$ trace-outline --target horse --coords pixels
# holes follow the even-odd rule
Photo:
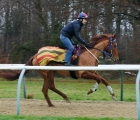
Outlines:
[[[116,62],[119,59],[117,47],[117,43],[115,37],[117,35],[113,34],[102,34],[95,36],[91,37],[91,38],[88,44],[88,45],[92,46],[90,48],[81,45],[81,50],[77,66],[98,66],[99,62],[99,58],[102,53],[109,56],[110,57],[112,61]],[[54,106],[51,101],[48,94],[48,90],[51,90],[59,95],[64,98],[65,101],[69,103],[71,102],[67,95],[62,92],[55,87],[54,78],[54,74],[57,74],[66,77],[70,77],[70,73],[69,71],[51,70],[38,70],[38,72],[42,77],[44,79],[44,83],[42,89],[45,99],[49,107],[50,107]],[[87,96],[88,95],[96,91],[97,91],[99,84],[102,83],[105,85],[110,94],[112,98],[112,99],[117,100],[115,95],[114,91],[107,80],[100,75],[95,71],[85,70],[78,70],[80,71],[75,71],[75,76],[76,74],[77,78],[82,78],[96,81],[92,88],[87,92]],[[13,70],[13,72],[2,72],[0,73],[0,77],[4,78],[11,81],[14,80],[18,79],[21,72],[22,71],[17,71]],[[31,57],[26,63],[25,65],[28,66],[40,66],[40,65],[37,59],[38,53],[37,53]],[[61,66],[65,65],[60,62],[58,62],[51,60],[53,61],[46,62],[46,60],[44,65],[49,66]],[[32,70],[27,70],[25,73],[25,75],[31,71]],[[46,54],[48,55],[49,54],[50,56],[50,53]]]

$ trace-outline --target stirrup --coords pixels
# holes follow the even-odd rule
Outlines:
[[[63,65],[66,66],[75,66],[73,65],[69,62],[67,62]]]

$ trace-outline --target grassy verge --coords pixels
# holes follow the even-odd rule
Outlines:
[[[59,78],[55,80],[56,89],[57,88],[63,92],[72,100],[88,100],[97,101],[104,100],[108,101],[112,100],[110,95],[108,91],[104,85],[102,84],[100,84],[98,90],[95,92],[89,95],[87,95],[87,91],[91,88],[92,88],[95,82],[96,81],[78,80],[66,80],[62,78]],[[26,93],[34,96],[34,99],[39,99],[44,100],[44,97],[41,90],[42,90],[43,80],[37,79],[39,80],[31,78],[34,80],[28,79],[26,79]],[[17,81],[0,81],[0,94],[1,92],[0,98],[16,98],[17,88]],[[123,87],[123,100],[128,102],[132,102],[136,101],[135,84],[124,84]],[[120,84],[115,84],[110,81],[110,85],[111,85],[115,93],[118,100],[120,100]],[[63,100],[63,98],[51,91],[49,91],[49,95],[52,101],[53,100]],[[23,97],[23,91],[21,88],[21,97]]]
[[[84,118],[78,117],[68,117],[54,116],[56,117],[48,116],[39,117],[37,116],[22,116],[8,115],[0,115],[0,119],[3,120],[134,120],[132,119],[121,118],[123,117],[119,118],[107,118],[109,117],[101,118],[96,118],[82,117]]]

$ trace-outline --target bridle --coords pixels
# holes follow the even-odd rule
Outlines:
[[[97,48],[93,48],[97,50],[98,50],[103,53],[109,56],[109,57],[113,57],[112,50],[112,46],[114,41],[115,43],[116,39],[113,40],[111,36],[110,38],[110,41],[108,45],[105,49],[106,50],[101,50]],[[111,50],[110,53],[106,51],[109,49]]]
[[[113,42],[116,42],[116,39],[113,40],[111,36],[110,38],[110,42],[108,46],[107,46],[105,50],[107,50],[105,51],[107,55],[111,57],[113,57],[112,51],[112,48]],[[110,49],[111,50],[110,53],[106,52],[108,49]]]
[[[105,49],[106,50],[101,50],[97,48],[92,48],[95,49],[103,53],[104,54],[105,54],[112,58],[113,57],[112,50],[112,46],[114,41],[115,43],[116,39],[113,40],[111,36],[110,39],[110,41],[108,45]],[[99,62],[100,62],[96,56],[85,46],[84,46],[90,54],[96,58],[99,64]],[[110,53],[106,51],[109,49],[111,50]]]

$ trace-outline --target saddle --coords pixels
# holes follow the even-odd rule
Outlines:
[[[72,54],[71,64],[76,65],[78,64],[79,57],[81,52],[81,46],[80,46],[76,44],[74,45],[72,46],[74,46],[74,50]],[[65,49],[67,48],[63,45],[58,45],[59,48]]]
[[[71,64],[76,65],[78,64],[79,58],[81,51],[81,46],[77,45],[74,45],[74,50],[72,55]],[[72,78],[73,78],[77,79],[77,77],[75,73],[75,71],[69,71]],[[58,46],[64,49],[66,49],[66,47],[62,46]]]
[[[79,58],[81,51],[81,47],[79,46],[74,48],[72,59],[71,62],[73,65],[77,65],[79,60]],[[71,77],[77,79],[77,77],[75,73],[75,71],[70,71],[70,73]]]
[[[77,45],[74,45],[74,50],[72,54],[71,64],[76,65],[78,64],[79,58],[81,51],[81,46]],[[77,77],[75,73],[75,71],[69,71],[72,78],[78,79],[77,78]],[[58,46],[61,48],[66,49],[66,47],[62,45],[63,46]]]

